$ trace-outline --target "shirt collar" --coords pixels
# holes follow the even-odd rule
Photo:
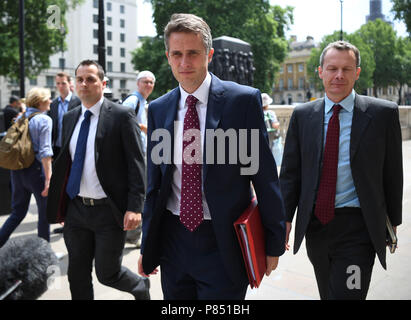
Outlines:
[[[144,104],[146,104],[147,101],[146,100],[139,91],[135,91],[135,94],[140,102]]]
[[[355,97],[355,90],[353,89],[351,93],[344,99],[341,101],[342,102],[336,103],[329,99],[325,93],[325,114],[326,114],[331,111],[332,107],[336,104],[338,104],[342,106],[347,112],[352,112],[354,107]]]
[[[72,97],[72,93],[70,90],[69,93],[64,100],[64,102],[70,102],[70,101]],[[60,95],[58,98],[58,100],[60,103],[63,102],[63,101]]]
[[[82,105],[82,116],[84,115],[85,111],[89,110],[94,116],[98,117],[100,113],[101,107],[102,104],[104,100],[104,96],[102,96],[100,100],[94,105],[90,108],[86,108],[82,103],[81,107]]]
[[[192,95],[197,98],[202,105],[207,106],[210,87],[211,85],[211,76],[207,71],[207,74],[203,82],[198,89],[194,91],[191,95]],[[180,102],[181,100],[180,106],[185,107],[185,103],[186,99],[190,94],[185,91],[182,87],[183,86],[179,85],[180,93]]]

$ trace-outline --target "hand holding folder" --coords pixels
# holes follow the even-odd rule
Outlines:
[[[238,219],[234,222],[234,226],[242,252],[249,281],[251,288],[257,287],[258,288],[265,273],[268,275],[275,269],[278,263],[278,257],[266,257],[264,229],[261,222],[261,218],[255,197],[249,206]],[[267,270],[267,261],[269,265]]]

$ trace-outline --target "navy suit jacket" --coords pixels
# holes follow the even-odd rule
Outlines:
[[[212,75],[206,118],[206,129],[233,129],[238,133],[239,129],[247,129],[248,134],[253,129],[258,129],[259,158],[259,169],[255,175],[240,175],[240,169],[249,166],[240,163],[228,164],[228,145],[225,146],[225,164],[206,164],[207,143],[203,152],[203,186],[206,199],[209,208],[218,245],[227,272],[236,283],[247,283],[247,278],[240,247],[237,240],[233,223],[249,205],[252,197],[251,181],[254,186],[265,231],[267,256],[279,256],[284,253],[285,241],[285,220],[284,207],[280,191],[276,165],[269,146],[267,133],[263,118],[260,92],[256,89],[231,82],[223,81]],[[152,102],[148,109],[147,190],[143,216],[143,233],[142,240],[143,268],[145,273],[149,274],[159,265],[161,252],[161,232],[168,232],[166,227],[162,228],[162,221],[171,190],[172,174],[175,167],[170,162],[157,165],[153,163],[151,155],[153,149],[159,142],[151,139],[155,129],[166,129],[171,135],[171,148],[163,154],[173,160],[174,121],[176,117],[180,95],[179,87],[175,89]],[[248,136],[248,152],[250,152],[250,134]],[[217,163],[217,155],[215,151],[213,163]]]
[[[402,160],[402,141],[397,104],[387,101],[356,94],[351,128],[350,147],[350,163],[353,180],[364,218],[369,234],[382,266],[386,268],[386,216],[388,216],[394,226],[401,224],[402,216],[403,171]],[[296,107],[291,117],[286,139],[280,177],[281,188],[286,210],[287,221],[291,222],[298,207],[295,229],[294,254],[298,251],[313,213],[320,175],[323,150],[324,120],[324,99],[319,99]]]
[[[62,129],[60,127],[59,129],[58,116],[58,108],[59,104],[58,97],[54,99],[50,105],[50,110],[47,114],[52,118],[53,122],[52,133],[52,144],[54,147],[58,136],[58,131]],[[73,109],[79,105],[81,105],[81,102],[79,98],[73,94],[71,99],[68,105],[67,111],[69,111]]]

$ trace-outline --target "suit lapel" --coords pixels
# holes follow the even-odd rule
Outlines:
[[[97,164],[99,157],[101,148],[103,143],[103,139],[107,130],[109,122],[111,121],[110,114],[112,107],[109,101],[105,98],[101,106],[98,122],[96,131],[95,144],[95,163]]]
[[[63,141],[63,147],[64,147],[69,144],[75,127],[79,118],[81,114],[81,106],[76,110],[69,114],[66,121],[66,126],[62,128],[66,131],[64,133],[65,141]]]
[[[204,139],[203,162],[203,185],[207,177],[208,166],[206,163],[206,152],[207,154],[206,145],[206,135],[207,129],[215,130],[217,129],[222,116],[222,112],[224,108],[225,101],[224,96],[224,89],[221,80],[220,80],[211,73],[212,78],[210,88],[208,102],[207,106],[206,119]]]
[[[161,170],[163,175],[165,176],[166,170],[171,173],[172,165],[174,157],[174,122],[177,116],[177,112],[180,96],[180,91],[178,86],[171,92],[167,101],[165,104],[165,108],[167,108],[167,112],[165,114],[164,124],[164,128],[169,132],[171,139],[171,146],[170,151],[171,151],[169,162],[161,164]]]
[[[310,136],[312,143],[306,144],[304,145],[311,149],[307,154],[311,154],[314,155],[313,164],[317,166],[318,170],[320,168],[321,158],[322,158],[324,135],[323,137],[324,131],[324,110],[325,104],[324,99],[320,99],[314,106],[310,115],[309,127],[307,129],[304,133]]]
[[[350,161],[352,162],[358,150],[360,143],[362,137],[372,117],[368,112],[367,114],[368,105],[367,101],[360,96],[356,94],[354,106],[353,116],[351,128],[350,149]]]

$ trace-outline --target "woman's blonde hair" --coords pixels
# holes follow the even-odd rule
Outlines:
[[[25,104],[29,107],[31,107],[38,108],[42,102],[48,101],[50,99],[51,95],[50,90],[46,88],[40,88],[37,87],[33,88],[28,92],[26,96],[26,100]]]

